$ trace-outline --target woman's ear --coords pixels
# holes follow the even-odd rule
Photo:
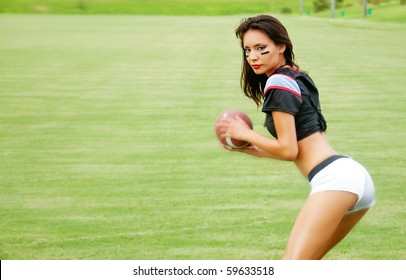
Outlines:
[[[281,44],[280,46],[279,44],[279,53],[284,53],[286,49],[286,45],[285,44]]]

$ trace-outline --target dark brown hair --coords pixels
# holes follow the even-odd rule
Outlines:
[[[242,89],[245,95],[250,98],[259,106],[262,104],[263,96],[263,89],[268,77],[264,74],[258,75],[253,71],[246,58],[243,42],[243,37],[248,30],[259,30],[268,35],[271,40],[273,40],[276,45],[285,45],[286,47],[284,54],[286,65],[299,69],[299,67],[294,60],[295,58],[293,50],[293,45],[286,29],[278,19],[268,15],[258,15],[258,16],[246,18],[240,24],[235,31],[237,38],[239,38],[241,42],[242,54],[243,62],[240,83]]]

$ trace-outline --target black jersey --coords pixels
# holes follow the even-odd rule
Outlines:
[[[272,116],[272,111],[279,111],[288,113],[294,115],[296,129],[297,139],[299,141],[316,132],[327,130],[327,124],[321,112],[318,90],[310,77],[305,73],[293,68],[280,67],[269,77],[266,83],[264,91],[264,101],[262,110],[266,115],[266,126],[268,130],[273,136],[277,138],[276,132]]]

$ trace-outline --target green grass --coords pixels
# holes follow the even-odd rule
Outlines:
[[[283,0],[252,0],[248,2],[245,0],[181,0],[96,0],[92,1],[88,0],[83,0],[83,5],[80,5],[81,0],[1,0],[4,4],[0,11],[9,12],[38,13],[67,13],[104,14],[126,14],[169,15],[224,15],[246,13],[257,13],[261,11],[280,11],[282,7],[286,6]],[[298,1],[295,6],[299,6]]]
[[[47,14],[115,14],[150,15],[235,15],[240,14],[281,13],[285,10],[289,10],[291,15],[298,15],[300,8],[300,1],[272,0],[163,0],[0,0],[0,13],[24,13]],[[406,5],[401,6],[399,0],[382,0],[380,5],[369,3],[368,7],[372,12],[366,20],[379,21],[406,22]],[[363,18],[363,8],[361,0],[345,0],[341,6],[337,4],[335,16],[343,19]],[[313,0],[303,0],[303,15],[328,18],[332,16],[329,9],[322,12],[316,13],[314,9]]]
[[[291,163],[252,158],[222,150],[214,137],[214,120],[223,109],[236,108],[246,111],[251,117],[257,130],[264,133],[263,116],[250,101],[243,97],[239,88],[240,52],[233,31],[241,16],[204,17],[188,16],[76,16],[0,15],[0,167],[0,259],[277,259],[281,257],[293,222],[310,188]],[[290,17],[280,17],[290,31],[300,65],[309,72],[320,88],[323,110],[329,124],[328,136],[336,149],[357,159],[369,169],[376,183],[377,203],[351,235],[328,255],[326,259],[406,259],[404,200],[406,196],[405,183],[405,95],[406,55],[402,51],[406,39],[403,24]]]

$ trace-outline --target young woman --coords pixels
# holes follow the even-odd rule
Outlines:
[[[333,247],[344,238],[366,213],[375,202],[374,184],[366,169],[348,156],[339,155],[330,145],[325,134],[327,126],[320,109],[318,90],[310,77],[299,69],[294,60],[293,46],[285,28],[276,18],[266,15],[260,15],[245,20],[236,28],[236,35],[241,41],[243,56],[243,65],[241,79],[241,85],[245,95],[254,101],[266,115],[265,124],[272,137],[263,136],[252,130],[240,119],[226,119],[218,124],[222,132],[222,136],[247,141],[252,144],[242,149],[231,149],[225,146],[229,151],[236,151],[259,157],[267,157],[275,159],[293,161],[302,174],[306,177],[311,186],[310,194],[303,206],[292,229],[283,259],[320,259]]]

